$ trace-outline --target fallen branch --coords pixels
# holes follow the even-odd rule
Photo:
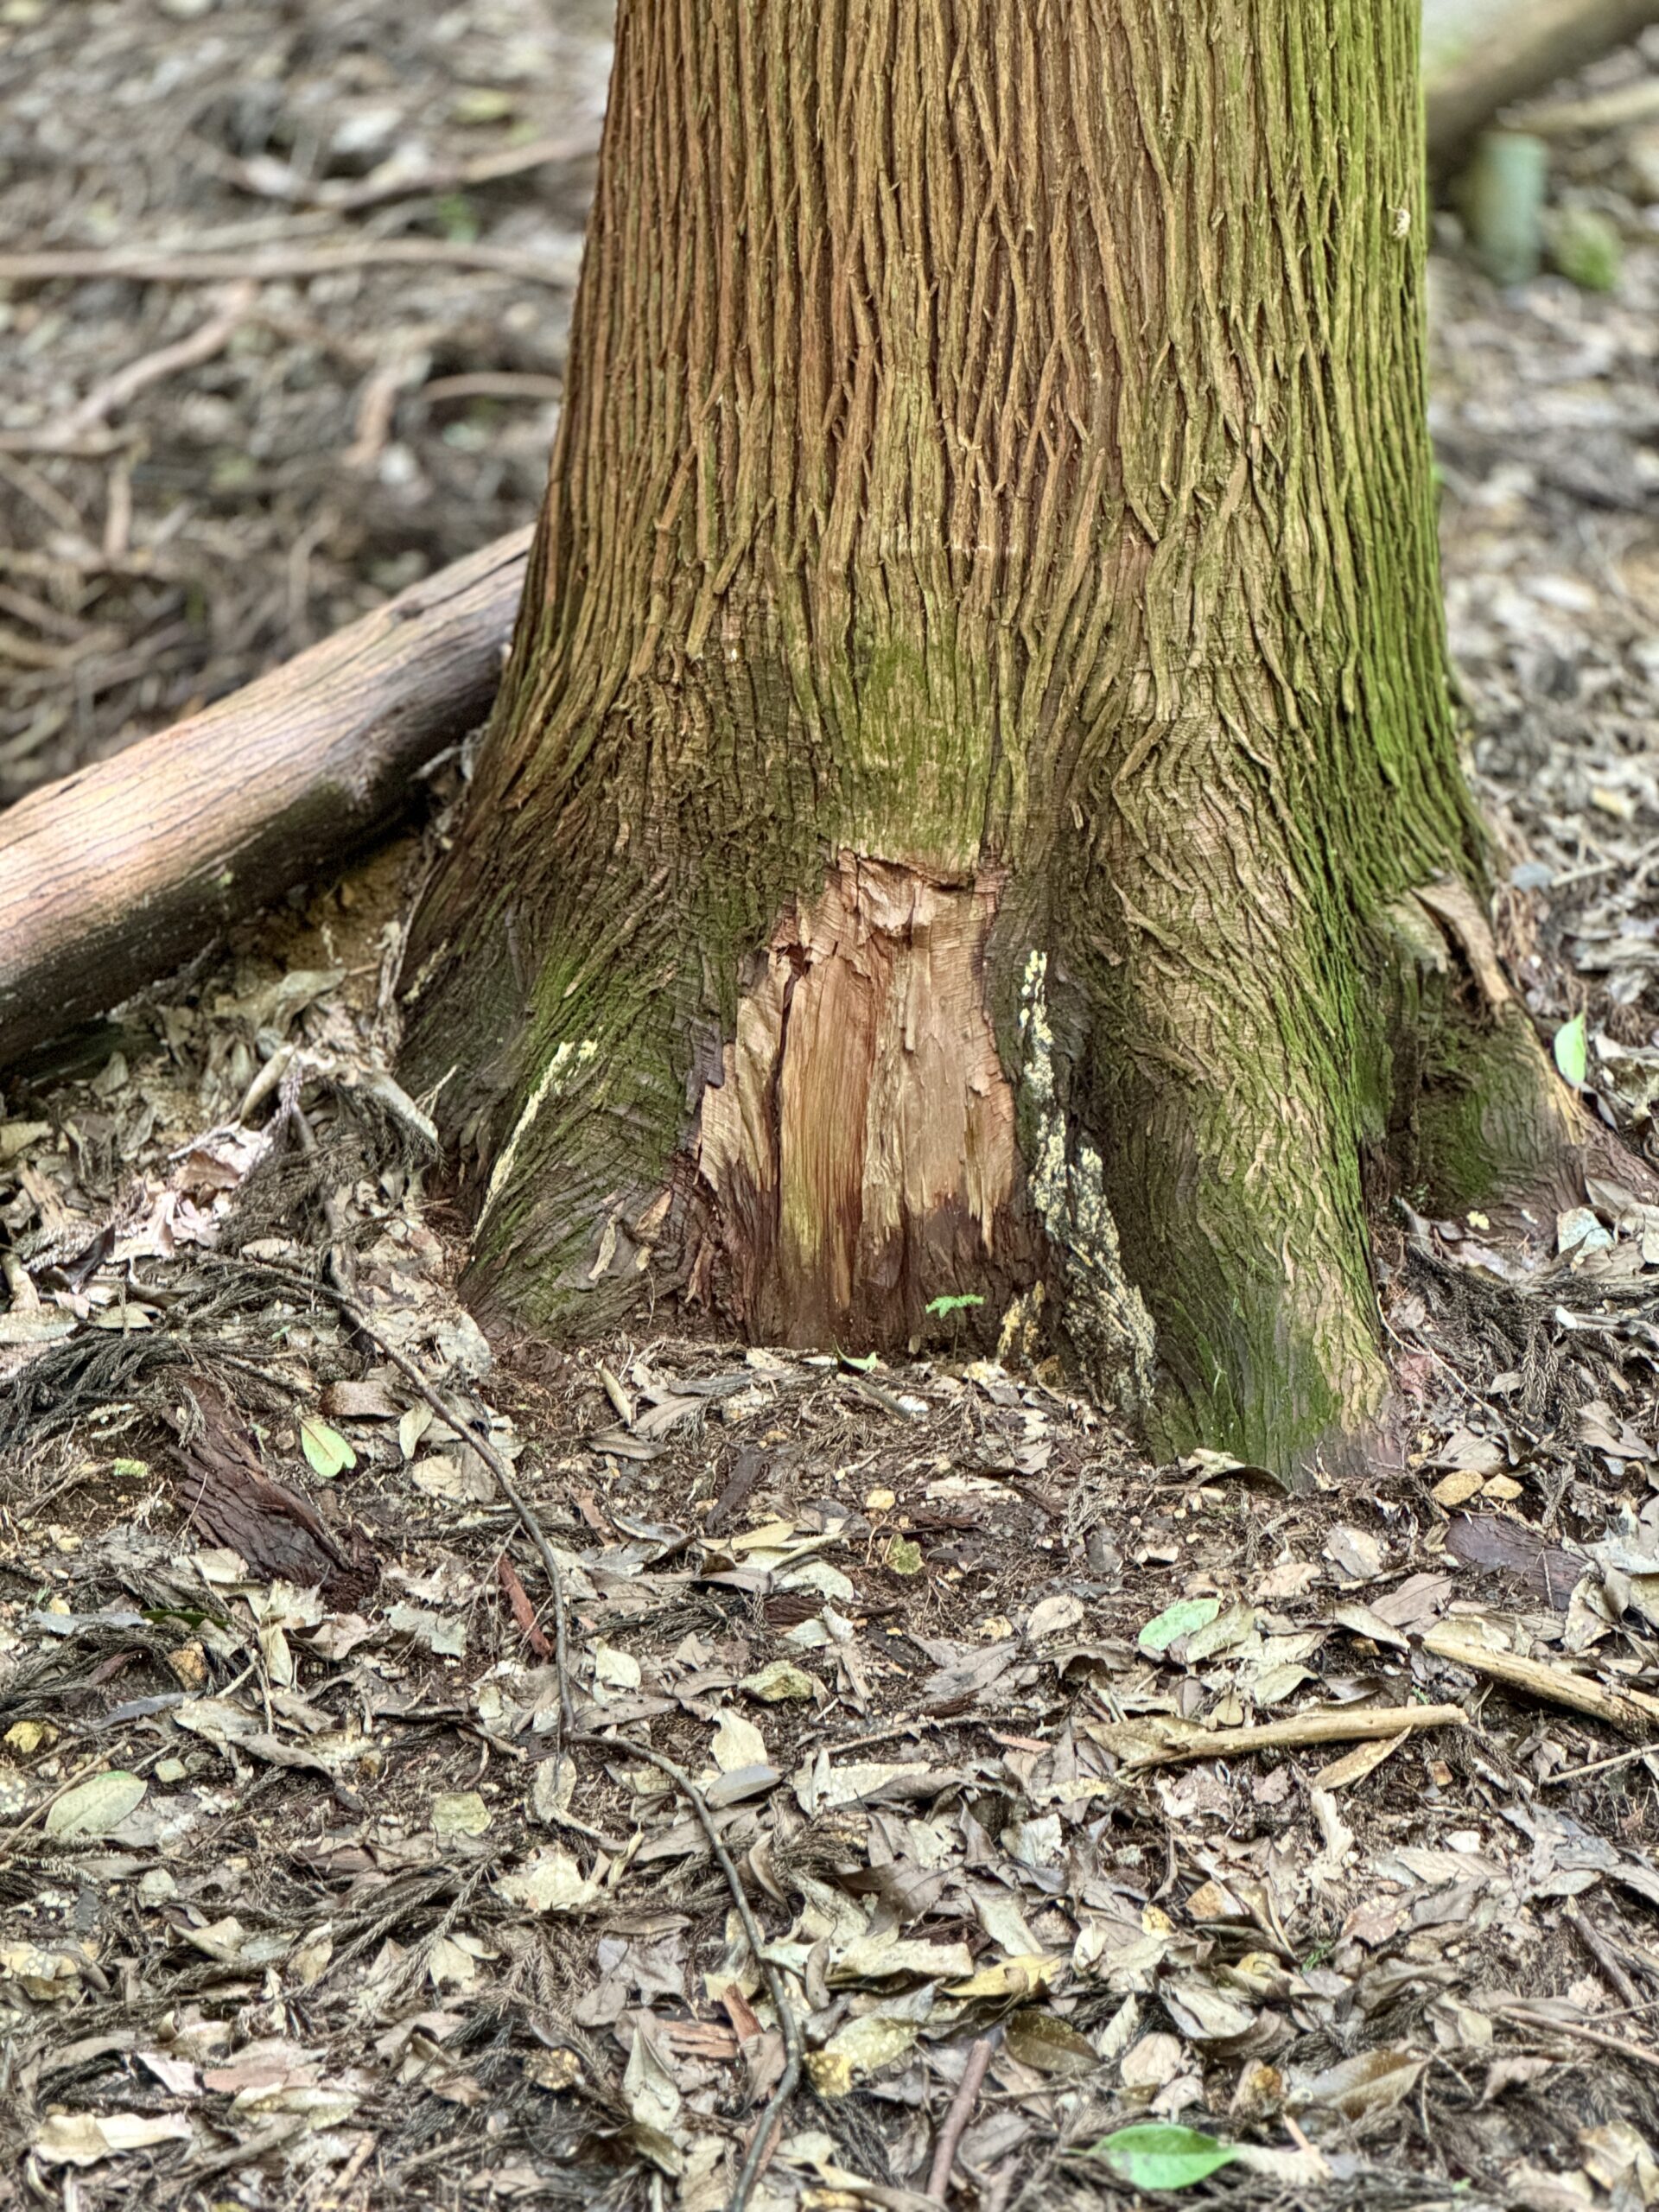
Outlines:
[[[528,531],[499,539],[201,714],[31,794],[0,816],[0,1066],[120,1001],[199,950],[226,926],[302,881],[335,868],[406,811],[416,772],[483,720],[492,701],[523,583]]]
[[[116,278],[141,282],[179,283],[295,280],[371,268],[397,266],[448,266],[499,274],[568,289],[575,283],[579,257],[571,252],[539,253],[486,243],[401,238],[364,239],[331,245],[296,245],[233,253],[147,248],[67,249],[0,254],[0,281],[25,285],[51,281]]]
[[[1583,1779],[1655,1757],[1656,1745],[1643,1745],[1635,1749],[1554,1771],[1541,1777],[1541,1786],[1558,1786],[1573,1783]]]
[[[1467,1717],[1459,1706],[1319,1707],[1272,1722],[1230,1728],[1211,1729],[1152,1719],[1110,1725],[1084,1724],[1092,1738],[1134,1768],[1199,1759],[1234,1758],[1271,1750],[1294,1750],[1332,1742],[1383,1739],[1424,1728],[1466,1726]]]
[[[1555,2034],[1582,2041],[1634,2063],[1659,2070],[1659,2051],[1624,2037],[1604,2033],[1590,2026],[1551,2017],[1541,2009],[1521,2001],[1493,2008],[1500,2017],[1537,2035]]]
[[[1431,36],[1426,67],[1426,106],[1430,164],[1442,171],[1454,165],[1475,135],[1505,106],[1545,91],[1551,84],[1621,44],[1634,41],[1656,17],[1655,0],[1529,0],[1524,8],[1505,0],[1475,10],[1472,24],[1452,51],[1437,61]],[[1468,13],[1467,0],[1462,0],[1460,16]]]
[[[1652,1738],[1659,1723],[1659,1700],[1634,1690],[1617,1690],[1567,1668],[1496,1649],[1442,1623],[1426,1631],[1422,1647],[1432,1655],[1490,1677],[1505,1687],[1547,1701],[1559,1704],[1611,1726],[1624,1733]]]

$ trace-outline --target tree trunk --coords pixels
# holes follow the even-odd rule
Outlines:
[[[677,1290],[766,1338],[864,1350],[969,1329],[1014,1357],[1055,1343],[1166,1440],[1198,1439],[1274,1465],[1366,1438],[1387,1395],[1367,1243],[1367,1205],[1392,1187],[1473,1199],[1554,1172],[1568,1116],[1481,931],[1478,842],[1459,766],[1442,640],[1419,320],[1425,212],[1413,0],[625,0],[563,417],[515,647],[464,825],[416,924],[410,1058],[456,1144],[478,1219],[470,1294],[483,1313],[570,1334]]]

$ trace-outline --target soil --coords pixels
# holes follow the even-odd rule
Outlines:
[[[1,2206],[726,2205],[756,2129],[770,2148],[750,2203],[917,2207],[972,2048],[991,2044],[947,2184],[975,2212],[1130,2197],[1147,2181],[1121,2131],[1150,2123],[1198,2131],[1214,2148],[1192,2193],[1211,2202],[1632,2208],[1659,2195],[1659,1214],[1608,1182],[1560,1218],[1553,1260],[1519,1275],[1470,1218],[1401,1221],[1380,1243],[1381,1300],[1411,1421],[1408,1465],[1296,1493],[1212,1456],[1157,1467],[1064,1380],[965,1358],[947,1316],[910,1361],[874,1366],[662,1332],[569,1353],[484,1339],[453,1296],[462,1254],[416,1106],[391,1081],[402,918],[431,827],[244,931],[5,1093],[0,1127],[0,1855]],[[608,53],[605,9],[533,0],[421,11],[0,0],[0,251],[149,251],[173,273],[0,283],[9,385],[0,410],[0,798],[162,726],[533,512],[543,476]],[[1496,842],[1500,936],[1541,1029],[1626,1141],[1654,1160],[1659,1077],[1659,181],[1637,124],[1556,144],[1554,194],[1611,213],[1625,239],[1618,291],[1592,296],[1551,274],[1500,295],[1437,226],[1432,359],[1452,639]],[[188,257],[343,246],[362,264],[227,293]],[[211,352],[110,385],[219,318]],[[1611,58],[1577,92],[1659,72],[1659,51]],[[513,175],[452,180],[549,138],[563,150]],[[393,163],[449,182],[375,204]],[[793,2036],[804,2076],[769,2116]]]

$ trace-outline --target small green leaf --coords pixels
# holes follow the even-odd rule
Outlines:
[[[1160,2190],[1177,2190],[1196,2183],[1232,2162],[1237,2155],[1236,2147],[1195,2130],[1173,2125],[1139,2124],[1120,2129],[1089,2145],[1088,2155],[1100,2158],[1118,2177],[1135,2188]]]
[[[154,1624],[163,1625],[170,1622],[180,1622],[194,1630],[199,1628],[211,1617],[204,1611],[184,1605],[143,1608],[143,1618]]]
[[[327,1480],[357,1465],[357,1454],[349,1441],[330,1425],[315,1415],[303,1416],[300,1423],[300,1439],[305,1457],[318,1478]]]
[[[1575,1087],[1581,1087],[1586,1081],[1587,1070],[1586,1027],[1585,1015],[1581,1013],[1556,1030],[1553,1041],[1553,1052],[1556,1065],[1565,1079]]]
[[[144,1797],[149,1785],[143,1779],[123,1770],[105,1771],[77,1785],[52,1804],[45,1821],[46,1834],[55,1840],[104,1837],[120,1824]]]
[[[451,192],[438,196],[434,206],[434,212],[442,235],[452,244],[468,245],[476,241],[481,231],[477,208],[463,192]]]
[[[1141,1649],[1150,1656],[1160,1655],[1179,1638],[1205,1626],[1217,1618],[1222,1607],[1219,1597],[1178,1600],[1147,1623],[1140,1632],[1138,1641]]]
[[[924,1310],[928,1315],[945,1319],[963,1311],[981,1306],[986,1302],[982,1295],[972,1294],[941,1294],[930,1301]]]
[[[885,1563],[893,1572],[904,1576],[913,1576],[922,1573],[923,1557],[919,1545],[913,1541],[895,1535],[887,1549]]]
[[[879,1355],[874,1352],[867,1356],[858,1357],[842,1352],[838,1355],[844,1366],[861,1373],[868,1373],[874,1370],[878,1363]]]

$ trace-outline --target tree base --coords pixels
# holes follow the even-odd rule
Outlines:
[[[1025,1364],[1058,1352],[1098,1400],[1141,1418],[1156,1446],[1173,1452],[1205,1443],[1286,1473],[1316,1458],[1332,1473],[1399,1461],[1400,1446],[1369,1267],[1366,1224],[1401,1199],[1437,1217],[1484,1209],[1496,1235],[1548,1241],[1560,1207],[1581,1202],[1586,1166],[1610,1172],[1608,1145],[1555,1072],[1499,966],[1479,902],[1461,883],[1441,882],[1395,905],[1376,931],[1371,1074],[1353,1092],[1371,1124],[1362,1165],[1313,1141],[1288,1088],[1164,1077],[1154,1091],[1157,1139],[1090,1122],[1074,1007],[1051,1006],[1050,955],[1025,948],[1010,883],[989,871],[966,880],[843,849],[816,891],[789,900],[739,976],[734,1014],[666,1144],[636,1102],[664,1091],[664,1076],[603,1037],[550,1046],[489,1179],[468,1294],[482,1313],[568,1336],[613,1322],[641,1299],[677,1294],[757,1341],[861,1352],[966,1342]],[[1150,1189],[1189,1192],[1181,1208],[1133,1212],[1138,1159]],[[1235,1185],[1224,1156],[1274,1165]],[[1224,1137],[1214,1136],[1216,1099],[1231,1102]],[[625,977],[618,1004],[643,1003]]]

